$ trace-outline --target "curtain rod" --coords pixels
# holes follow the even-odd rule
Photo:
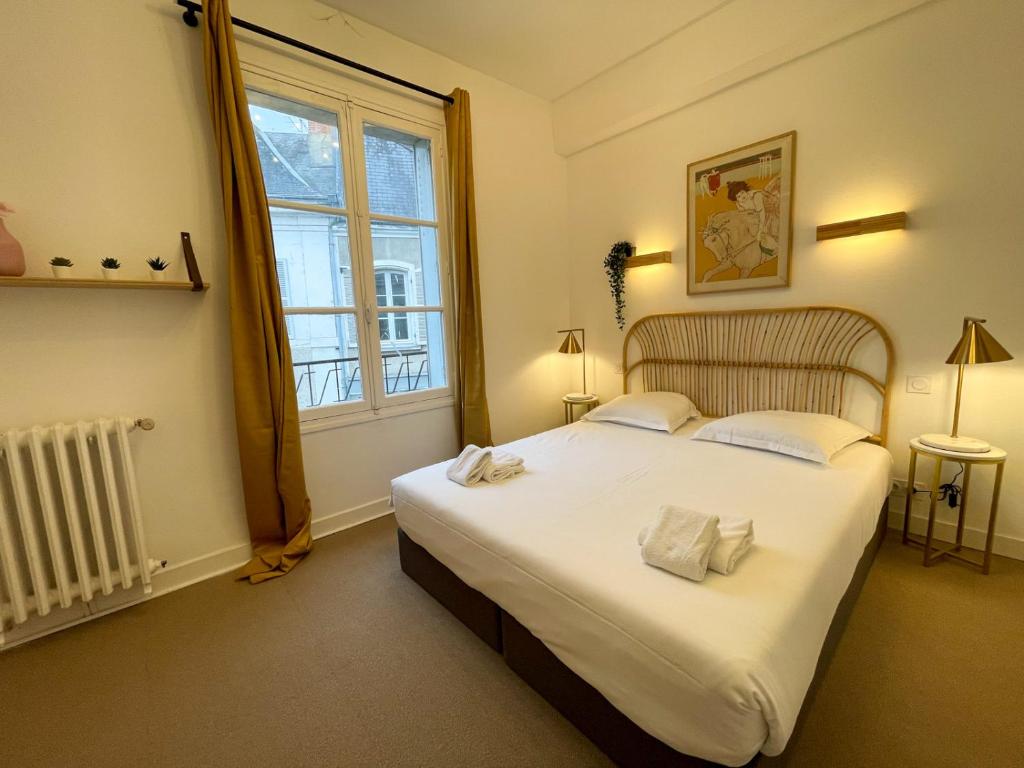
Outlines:
[[[347,67],[355,69],[369,75],[441,100],[449,104],[454,104],[454,99],[449,96],[367,66],[252,23],[232,16],[231,21],[233,25],[307,52],[327,59]],[[195,14],[203,12],[201,4],[188,0],[176,0],[176,4],[184,9],[183,22],[190,27],[198,27],[199,21]]]

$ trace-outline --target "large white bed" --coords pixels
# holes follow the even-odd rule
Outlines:
[[[760,450],[689,439],[705,419],[691,422],[673,434],[607,423],[580,422],[508,444],[506,449],[525,458],[526,474],[505,483],[467,488],[446,480],[444,462],[393,480],[393,499],[400,530],[465,583],[497,604],[636,725],[680,753],[732,766],[744,765],[759,753],[779,755],[792,733],[834,616],[873,535],[890,486],[891,457],[882,446],[861,441],[841,450],[828,466]],[[800,361],[736,363],[742,348],[759,357],[752,335],[785,358],[788,353],[769,333],[784,334],[787,322],[736,321],[727,312],[720,345],[703,325],[696,331],[725,363],[675,348],[681,373],[663,348],[685,346],[670,331],[643,331],[640,367],[647,389],[696,392],[702,410],[723,414],[767,406],[845,415],[849,373],[864,379],[849,357],[866,332],[845,347],[846,359],[830,362],[799,338],[788,343]],[[754,522],[755,546],[729,576],[709,572],[704,582],[691,582],[643,563],[636,536],[665,503],[713,513],[749,516]],[[802,327],[804,336],[825,336],[825,349],[838,349],[849,334],[844,317],[861,324],[863,315],[833,308],[817,308]],[[718,380],[717,368],[742,370]],[[884,440],[886,412],[883,406],[879,433]],[[885,337],[887,370],[892,351]]]
[[[401,528],[464,581],[506,609],[571,668],[639,726],[678,751],[729,765],[743,765],[759,752],[779,754],[789,738],[838,603],[875,528],[879,509],[889,491],[891,458],[884,448],[861,442],[842,450],[828,466],[767,452],[688,439],[701,420],[670,434],[613,424],[581,422],[509,444],[507,448],[526,459],[527,473],[511,482],[466,488],[445,479],[445,462],[401,476],[392,483],[396,516]],[[702,583],[692,582],[646,565],[640,557],[636,534],[666,502],[714,513],[748,515],[755,521],[756,545],[730,576],[710,573]]]

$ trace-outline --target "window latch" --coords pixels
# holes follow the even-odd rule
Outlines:
[[[371,314],[369,306],[364,306],[364,319],[367,326],[371,325]]]

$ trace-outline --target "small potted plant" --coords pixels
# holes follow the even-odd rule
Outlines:
[[[147,263],[151,270],[150,274],[152,279],[156,281],[164,281],[166,278],[166,271],[170,265],[165,261],[158,257],[147,259]]]
[[[110,257],[106,257],[101,260],[101,266],[104,278],[110,280],[116,279],[119,270],[121,266],[120,262],[116,258]]]
[[[73,262],[68,257],[54,257],[49,261],[53,273],[56,278],[62,279],[68,277],[73,266]]]

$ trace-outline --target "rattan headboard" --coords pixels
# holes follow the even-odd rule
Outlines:
[[[895,364],[892,341],[880,323],[859,311],[836,307],[822,306],[766,309],[659,314],[642,317],[627,332],[623,345],[624,392],[629,393],[631,374],[641,373],[645,391],[672,391],[686,394],[706,416],[724,416],[747,411],[776,409],[825,413],[846,418],[853,381],[863,382],[880,400],[874,425],[864,424],[865,428],[878,429],[873,440],[886,444],[892,377]],[[872,344],[880,350],[874,375],[862,367],[857,355]]]

